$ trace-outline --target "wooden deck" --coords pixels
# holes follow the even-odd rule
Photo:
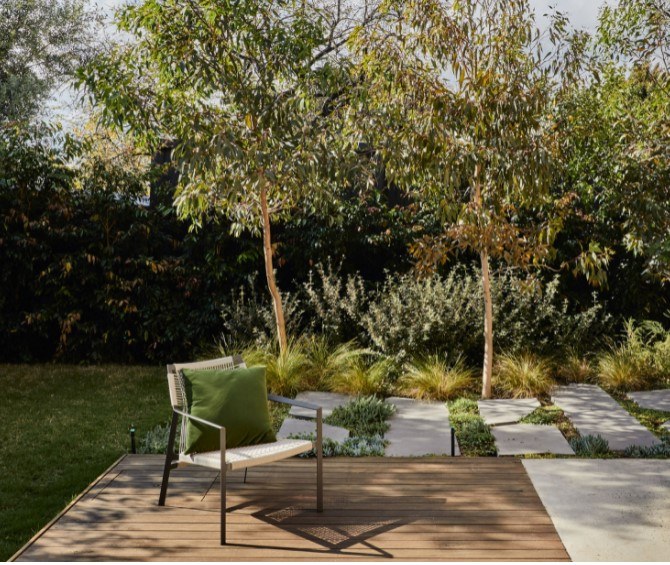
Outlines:
[[[247,484],[243,484],[241,471],[229,475],[228,546],[219,546],[218,482],[217,473],[191,466],[173,471],[166,507],[157,506],[163,460],[160,456],[126,456],[102,476],[83,495],[14,557],[18,560],[122,560],[201,561],[385,559],[418,560],[566,560],[570,559],[526,472],[519,460],[486,458],[360,459],[325,459],[325,513],[317,514],[314,509],[314,461],[294,459],[250,470]]]

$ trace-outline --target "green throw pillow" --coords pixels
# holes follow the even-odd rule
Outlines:
[[[193,415],[226,427],[226,447],[230,448],[277,441],[272,426],[268,406],[265,373],[265,366],[229,370],[192,370],[186,369],[182,371],[189,411]],[[220,450],[220,430],[188,419],[186,429],[185,454]]]

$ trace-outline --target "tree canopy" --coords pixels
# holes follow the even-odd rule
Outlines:
[[[377,25],[357,34],[355,45],[360,62],[360,73],[365,76],[357,107],[351,112],[353,133],[370,145],[383,163],[387,177],[417,195],[444,223],[440,234],[423,236],[412,248],[420,264],[428,268],[441,263],[457,251],[477,253],[481,261],[484,287],[486,349],[485,353],[483,395],[491,395],[492,339],[492,309],[489,284],[489,260],[493,259],[524,267],[540,264],[547,256],[561,221],[549,192],[556,134],[552,118],[551,66],[542,51],[542,41],[527,0],[501,1],[486,0],[413,2],[400,0],[386,2]]]
[[[72,73],[93,51],[92,34],[96,17],[94,13],[87,9],[85,0],[3,0],[0,4],[0,122],[30,119],[35,115],[54,87]]]
[[[298,200],[327,193],[338,174],[322,174],[339,168],[328,118],[349,77],[340,54],[355,23],[365,23],[373,14],[367,5],[353,9],[341,1],[313,2],[290,0],[235,3],[204,0],[170,0],[163,2],[148,0],[122,10],[118,26],[135,39],[98,59],[81,77],[96,103],[101,106],[103,122],[131,130],[144,145],[154,149],[166,141],[175,145],[174,156],[180,168],[180,182],[175,201],[180,212],[196,220],[210,209],[222,211],[234,220],[236,229],[248,228],[263,231],[268,285],[274,299],[280,344],[285,348],[286,340],[281,299],[275,284],[272,259],[271,218],[290,211]]]

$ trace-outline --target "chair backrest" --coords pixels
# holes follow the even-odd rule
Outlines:
[[[176,363],[167,366],[167,376],[172,407],[184,411],[188,411],[188,407],[182,375],[180,371],[185,368],[189,369],[206,370],[230,370],[246,366],[243,359],[240,355],[235,355],[216,359],[197,362],[183,363]],[[186,419],[182,417],[179,452],[183,452],[186,432]]]
[[[182,377],[180,371],[185,368],[189,369],[206,370],[229,370],[241,367],[246,367],[242,357],[239,355],[210,360],[186,363],[176,363],[167,366],[167,374],[171,403],[173,407],[182,410],[188,410]]]

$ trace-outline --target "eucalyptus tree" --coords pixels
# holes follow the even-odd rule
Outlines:
[[[493,357],[493,310],[490,275],[490,260],[527,268],[541,264],[549,255],[562,219],[549,195],[556,133],[552,121],[552,75],[556,70],[543,52],[543,37],[534,25],[533,14],[526,0],[389,0],[383,3],[376,24],[360,30],[352,41],[360,76],[365,77],[355,103],[349,109],[350,125],[356,143],[368,144],[383,163],[388,180],[408,189],[441,218],[441,233],[419,238],[412,249],[420,267],[431,269],[457,252],[475,253],[480,260],[484,300],[484,351],[482,397],[490,398]],[[560,26],[552,29],[552,35],[560,33]]]
[[[371,22],[376,11],[366,2],[287,0],[258,0],[251,2],[212,0],[146,0],[121,10],[117,24],[131,39],[100,58],[80,76],[93,101],[100,107],[102,122],[131,132],[141,144],[153,150],[168,142],[174,145],[174,157],[181,173],[175,199],[178,211],[198,224],[209,210],[223,211],[231,218],[236,234],[245,229],[262,232],[266,279],[274,307],[280,349],[286,349],[287,340],[281,296],[275,280],[271,228],[274,219],[290,213],[297,203],[307,198],[314,200],[334,189],[340,163],[336,150],[336,121],[330,118],[351,81],[346,67],[345,45],[353,28]]]
[[[92,40],[96,27],[97,15],[86,7],[86,0],[1,0],[0,5],[0,122],[20,121],[32,118],[55,86],[68,77],[94,50]]]
[[[652,64],[661,68],[666,72],[670,72],[670,0],[619,0],[615,4],[604,6],[600,14],[598,30],[598,40],[601,47],[605,47],[608,53],[618,59],[622,58],[626,61],[639,63]]]

